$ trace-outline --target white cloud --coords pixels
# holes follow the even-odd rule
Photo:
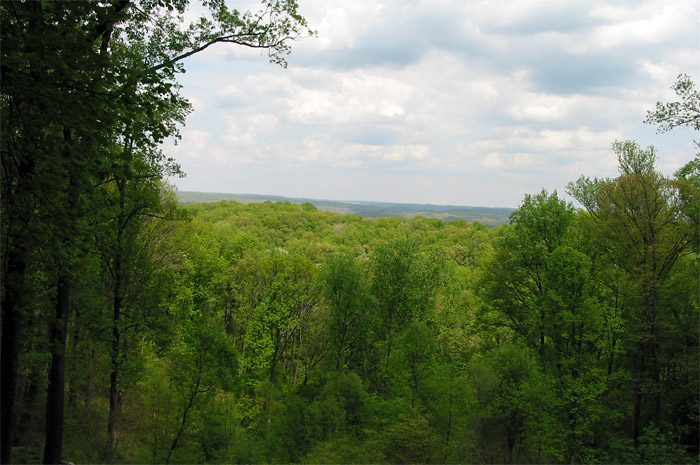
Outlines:
[[[693,35],[697,41],[698,7],[691,2],[671,2],[660,0],[647,2],[633,3],[628,5],[606,4],[601,4],[594,6],[590,13],[591,17],[602,18],[609,23],[594,29],[582,46],[582,50],[603,48],[607,49],[616,48],[627,45],[644,44],[658,44],[667,41],[674,41],[686,34],[688,39],[692,41]]]
[[[211,133],[201,130],[191,129],[193,130],[185,130],[181,132],[182,139],[176,145],[172,143],[175,141],[169,141],[172,145],[168,148],[179,160],[190,159],[200,159],[205,158],[207,154],[208,144],[211,138]]]
[[[407,145],[393,145],[383,148],[384,149],[379,151],[382,152],[381,158],[385,160],[392,161],[422,160],[427,158],[429,151],[428,146],[421,144],[409,144]]]
[[[284,78],[287,79],[284,96],[280,100],[280,108],[291,121],[303,124],[330,124],[359,123],[397,117],[405,115],[403,106],[412,89],[403,82],[382,76],[379,71],[352,71],[348,72],[330,71],[320,71],[301,69]],[[308,86],[301,79],[308,79],[308,74],[316,75],[317,79],[312,80]],[[318,81],[325,82],[325,85],[318,86]],[[280,84],[272,84],[273,87]]]
[[[486,155],[482,161],[481,165],[486,168],[492,169],[495,168],[501,168],[505,166],[503,162],[500,158],[500,156],[497,152],[493,152]]]
[[[478,152],[488,150],[507,151],[511,153],[538,153],[547,158],[554,158],[564,153],[580,153],[595,152],[609,148],[611,141],[622,138],[620,133],[613,131],[594,132],[585,127],[574,130],[548,130],[534,131],[525,127],[513,128],[510,135],[484,139],[473,144],[470,149]]]
[[[540,96],[539,101],[535,102],[511,106],[510,113],[517,121],[539,121],[543,122],[560,120],[569,116],[569,113],[567,109],[568,103],[565,98],[553,98],[545,96]]]
[[[528,153],[516,153],[514,159],[514,163],[517,165],[526,165],[531,164],[532,160],[532,155]]]
[[[278,117],[271,114],[264,114],[244,115],[236,114],[234,115],[226,115],[224,119],[226,123],[226,133],[221,136],[221,141],[232,146],[252,146],[257,144],[266,138],[274,134],[278,124]]]
[[[657,100],[674,99],[670,87],[678,74],[695,72],[700,58],[697,42],[698,6],[684,0],[611,2],[549,1],[541,0],[460,2],[451,0],[377,1],[304,0],[299,7],[320,37],[293,44],[288,70],[275,67],[257,53],[221,46],[190,61],[182,92],[194,102],[195,112],[188,120],[181,145],[169,150],[189,174],[181,186],[207,191],[242,191],[287,195],[460,204],[517,205],[524,195],[543,188],[560,189],[580,175],[615,176],[615,161],[609,150],[612,140],[639,137],[642,144],[661,142],[661,167],[674,170],[684,158],[685,142],[694,136],[678,132],[660,139],[641,121]]]

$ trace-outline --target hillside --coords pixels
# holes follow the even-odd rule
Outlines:
[[[469,222],[477,221],[488,226],[495,226],[508,223],[510,214],[515,210],[508,208],[499,208],[445,205],[392,203],[384,202],[352,201],[337,201],[300,198],[289,198],[281,196],[245,194],[212,193],[188,191],[178,191],[177,195],[179,202],[183,204],[205,203],[226,200],[232,200],[243,203],[259,203],[267,201],[278,202],[289,202],[293,204],[311,203],[319,210],[337,213],[358,215],[368,218],[393,217],[409,219],[419,215],[431,218],[436,218],[448,222],[462,219]]]

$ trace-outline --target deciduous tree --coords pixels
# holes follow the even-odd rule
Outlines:
[[[55,325],[50,389],[49,394],[46,461],[53,463],[61,460],[63,366],[70,301],[71,261],[76,258],[74,237],[81,229],[81,205],[111,173],[111,146],[125,142],[157,144],[175,131],[176,118],[163,112],[163,107],[180,101],[174,81],[176,73],[183,70],[182,60],[219,42],[267,50],[271,61],[284,65],[284,55],[290,51],[289,42],[309,32],[294,0],[265,0],[257,13],[243,13],[229,9],[223,1],[205,2],[211,15],[184,26],[180,25],[188,1],[117,0],[96,2],[6,2],[0,5],[3,31],[2,88],[2,205],[3,285],[2,394],[2,462],[11,461],[14,402],[22,318],[26,308],[28,263],[35,250],[51,251],[56,263],[49,265],[58,270]]]
[[[588,211],[598,227],[600,244],[608,257],[625,274],[624,295],[631,312],[627,316],[627,333],[632,339],[633,353],[628,354],[635,360],[632,366],[634,381],[632,436],[636,444],[643,427],[644,413],[660,429],[664,418],[662,372],[666,362],[662,357],[663,324],[665,314],[668,310],[669,284],[679,260],[693,252],[694,241],[697,236],[697,227],[684,214],[685,200],[671,180],[665,177],[655,169],[656,154],[653,148],[643,149],[633,141],[615,142],[612,147],[619,161],[619,178],[605,180],[582,178],[569,185],[569,191]]]

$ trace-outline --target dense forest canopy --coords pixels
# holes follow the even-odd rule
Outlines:
[[[699,279],[700,159],[697,155],[671,177],[657,171],[655,150],[627,140],[612,143],[620,174],[612,179],[580,178],[567,187],[582,209],[551,192],[528,193],[506,225],[490,228],[478,222],[363,217],[318,211],[312,204],[219,202],[179,207],[165,178],[180,173],[177,164],[163,155],[158,144],[176,133],[191,107],[178,93],[177,77],[185,58],[219,42],[268,50],[271,61],[283,64],[290,41],[310,33],[293,0],[267,0],[256,15],[228,9],[223,1],[205,2],[211,14],[187,26],[179,22],[188,2],[155,0],[91,2],[2,2],[0,8],[2,23],[2,297],[1,462],[6,463],[271,463],[697,463],[699,456]],[[680,126],[698,130],[700,97],[689,77],[680,76],[674,87],[680,101],[659,104],[646,118],[663,132]]]

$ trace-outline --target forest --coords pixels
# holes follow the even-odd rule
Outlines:
[[[168,137],[175,137],[191,106],[180,95],[176,78],[186,58],[210,46],[232,45],[264,49],[272,62],[284,65],[291,41],[312,34],[293,0],[268,0],[259,15],[229,10],[224,1],[205,2],[213,14],[184,29],[178,21],[188,2],[175,0],[119,0],[94,2],[2,2],[1,178],[2,306],[0,462],[17,463],[697,463],[700,457],[700,156],[689,154],[687,163],[670,176],[658,171],[656,150],[628,140],[611,143],[619,174],[613,178],[578,178],[566,188],[575,205],[556,192],[527,193],[505,226],[430,218],[372,218],[319,211],[312,204],[219,202],[181,206],[167,180],[181,171],[158,147]],[[651,108],[645,121],[663,132],[678,128],[700,131],[700,95],[689,76],[681,75],[673,86],[679,100]]]
[[[361,201],[338,201],[302,198],[292,198],[281,196],[245,194],[234,194],[184,191],[177,189],[175,193],[179,204],[186,205],[196,203],[205,203],[230,200],[242,203],[259,203],[267,201],[276,202],[288,202],[294,204],[310,203],[319,210],[328,212],[361,216],[365,218],[384,218],[391,217],[411,219],[417,216],[440,219],[446,222],[461,220],[469,222],[478,222],[488,226],[499,226],[509,222],[509,217],[515,208],[480,207],[425,204],[415,204]]]

